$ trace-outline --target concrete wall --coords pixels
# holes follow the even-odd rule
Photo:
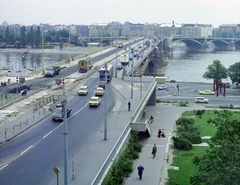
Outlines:
[[[165,84],[165,77],[155,77],[157,82],[157,84]]]

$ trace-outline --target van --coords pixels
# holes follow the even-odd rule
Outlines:
[[[208,99],[206,99],[203,97],[196,97],[195,99],[195,103],[208,103]]]
[[[123,48],[123,44],[121,43],[119,43],[118,46],[118,48]]]

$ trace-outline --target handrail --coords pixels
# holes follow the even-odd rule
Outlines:
[[[100,179],[104,176],[103,175],[108,167],[110,163],[111,161],[112,163],[112,159],[116,153],[117,150],[119,146],[122,142],[124,137],[125,137],[127,132],[129,132],[129,130],[131,130],[130,122],[128,122],[128,123],[120,136],[115,144],[113,148],[104,162],[94,179],[91,184],[91,185],[95,185],[99,183]]]
[[[153,78],[154,79],[151,85],[147,91],[142,99],[142,100],[133,114],[131,118],[131,122],[135,122],[137,118],[140,113],[140,110],[143,105],[148,99],[147,97],[150,96],[150,92],[156,84],[156,80],[157,79]]]

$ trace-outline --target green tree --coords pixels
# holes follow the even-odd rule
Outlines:
[[[7,26],[5,34],[6,42],[7,46],[9,43],[9,39],[10,35],[9,31],[9,27]]]
[[[224,79],[226,79],[228,77],[227,74],[227,69],[223,66],[219,60],[214,60],[212,64],[207,66],[207,71],[204,73],[203,78],[216,80],[218,81]]]
[[[60,49],[62,49],[63,43],[64,42],[60,41]]]
[[[234,64],[229,67],[228,71],[228,75],[230,78],[232,82],[232,83],[237,82],[239,83],[240,81],[240,62],[238,62]]]
[[[39,25],[37,28],[36,35],[35,44],[37,48],[38,48],[41,41],[41,33]]]
[[[33,26],[31,26],[31,33],[30,31],[31,38],[30,43],[31,41],[31,46],[33,49],[33,47],[35,43],[35,34],[33,30]]]
[[[26,47],[27,38],[26,37],[26,33],[25,35],[26,30],[25,26],[22,26],[21,29],[21,43],[22,47]]]

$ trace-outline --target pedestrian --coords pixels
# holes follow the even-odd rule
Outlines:
[[[158,134],[159,139],[161,137],[161,133],[162,133],[161,129],[159,129]]]
[[[128,103],[128,113],[130,111],[131,105],[130,100]]]
[[[144,168],[141,163],[139,167],[138,165],[138,169],[137,167],[138,171],[139,179],[141,180],[142,179],[142,175],[144,170]]]
[[[151,124],[154,120],[154,119],[152,115],[151,114],[150,120]]]
[[[162,137],[165,138],[165,133],[163,128],[162,131]]]
[[[157,150],[156,144],[155,143],[152,149],[153,158],[156,156]]]
[[[146,116],[146,109],[144,109],[143,114],[143,118],[147,117]]]

